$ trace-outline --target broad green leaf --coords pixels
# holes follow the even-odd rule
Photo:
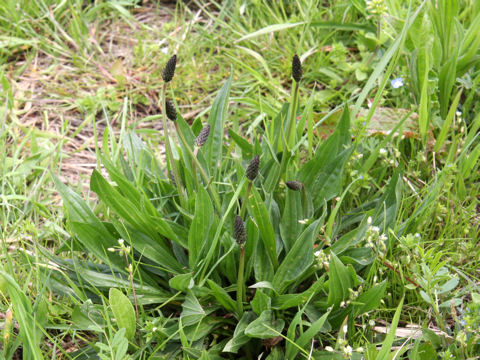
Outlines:
[[[307,192],[314,200],[314,205],[316,209],[325,202],[334,197],[340,192],[343,179],[343,168],[354,148],[347,148],[351,142],[351,136],[349,131],[350,125],[350,114],[346,106],[333,134],[316,149],[314,158],[306,162],[300,170],[298,176],[299,180],[305,185]]]
[[[249,336],[245,335],[245,330],[247,327],[256,317],[254,313],[249,311],[250,312],[245,312],[236,327],[234,331],[233,337],[228,341],[223,350],[224,352],[228,352],[237,353],[240,348],[252,339]]]
[[[324,314],[316,321],[302,334],[295,341],[297,345],[303,348],[310,343],[311,339],[320,332],[326,321],[330,313],[330,310]],[[286,358],[290,359],[294,359],[298,352],[298,348],[291,346],[293,347],[289,347],[290,352],[287,351]]]
[[[100,305],[96,305],[92,303],[91,299],[89,299],[82,304],[74,307],[71,316],[71,318],[74,329],[79,330],[85,330],[97,332],[102,331],[102,329],[105,325],[105,321],[101,315]]]
[[[167,250],[157,242],[157,239],[153,239],[138,230],[131,227],[130,225],[121,223],[117,220],[113,220],[115,228],[123,239],[125,239],[133,248],[136,251],[142,256],[151,260],[159,267],[175,274],[179,274],[185,272],[181,264],[180,264],[172,253],[170,249]]]
[[[52,175],[56,188],[62,197],[63,202],[68,214],[68,218],[77,237],[87,251],[93,254],[98,258],[105,262],[113,265],[115,269],[123,271],[125,266],[124,261],[115,254],[108,253],[106,249],[110,247],[114,247],[118,245],[117,240],[105,227],[99,219],[95,215],[84,200],[76,193],[61,182],[56,176]],[[88,232],[78,233],[75,224],[83,224],[88,225]]]
[[[117,325],[119,329],[124,328],[126,331],[125,335],[130,341],[134,337],[136,329],[136,319],[135,312],[133,306],[128,297],[119,290],[115,288],[111,288],[109,292],[109,303],[113,312]]]
[[[222,156],[225,121],[232,78],[232,73],[219,91],[211,108],[208,123],[211,127],[210,135],[206,143],[202,148],[202,152],[205,154],[210,174],[215,174]]]
[[[270,310],[271,306],[271,298],[267,295],[265,293],[262,289],[258,289],[255,293],[255,295],[251,302],[252,310],[258,315],[260,315],[263,311],[268,310]]]
[[[197,192],[195,203],[195,213],[188,235],[188,247],[190,268],[192,269],[196,266],[200,252],[204,243],[209,241],[210,228],[212,224],[214,211],[210,198],[206,190],[202,187],[200,187]]]
[[[361,294],[355,301],[354,309],[355,317],[362,314],[366,313],[372,310],[377,309],[380,304],[381,299],[384,297],[387,285],[386,280],[385,280],[380,283],[374,286],[366,292]]]
[[[182,305],[182,311],[180,317],[182,319],[182,323],[186,326],[198,323],[200,321],[204,318],[206,314],[199,302],[191,290],[189,290]]]
[[[298,221],[304,219],[303,209],[302,204],[302,196],[301,191],[295,191],[287,190],[286,199],[283,213],[280,225],[280,231],[281,237],[285,247],[285,251],[288,252],[298,238],[301,233],[303,229],[303,225]]]
[[[136,228],[142,231],[153,238],[157,236],[155,227],[135,205],[135,204],[123,196],[112,186],[105,179],[97,170],[94,170],[90,180],[90,186],[92,191],[94,191],[105,204],[123,219]]]
[[[245,335],[256,338],[266,339],[278,336],[282,333],[285,323],[283,319],[274,319],[273,312],[270,310],[266,310],[255,320],[248,325],[245,330]]]
[[[327,299],[328,306],[332,306],[338,307],[342,301],[347,300],[350,294],[349,289],[353,287],[353,282],[350,273],[347,268],[337,257],[334,253],[330,253],[329,274],[329,284],[328,301]]]
[[[263,283],[264,282],[271,282],[273,278],[274,273],[274,269],[267,252],[264,245],[263,241],[257,241],[257,246],[255,250],[254,259],[254,263],[253,265],[255,276],[256,281]]]
[[[267,209],[256,188],[252,185],[251,193],[252,195],[248,202],[249,209],[254,220],[259,229],[260,233],[261,240],[262,240],[270,260],[275,268],[279,267],[278,266],[276,250],[276,240],[274,231],[272,223],[270,219],[269,213]]]
[[[269,289],[274,291],[274,292],[276,291],[272,284],[270,282],[266,281],[261,281],[249,286],[249,288],[260,289]]]
[[[169,280],[169,283],[170,287],[183,292],[186,292],[194,286],[194,281],[191,273],[186,273],[188,274],[180,274],[173,277]]]
[[[223,288],[213,281],[209,279],[207,279],[207,283],[217,301],[228,311],[232,313],[236,313],[236,304],[235,302]]]
[[[233,129],[229,128],[228,131],[229,135],[233,140],[240,148],[242,152],[242,156],[245,158],[249,158],[253,157],[253,146],[245,139],[234,131]]]
[[[325,289],[325,274],[316,281],[310,286],[310,288],[301,293],[291,294],[287,294],[275,296],[272,300],[272,307],[276,310],[282,310],[286,309],[300,306],[304,306],[310,298],[318,293],[323,289]]]
[[[312,265],[314,257],[313,243],[318,233],[323,222],[323,217],[315,221],[306,228],[282,262],[276,272],[272,283],[279,293],[283,293],[290,283],[299,277]]]

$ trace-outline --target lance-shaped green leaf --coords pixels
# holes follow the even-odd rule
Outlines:
[[[214,174],[218,164],[221,160],[222,154],[224,134],[225,122],[232,77],[232,75],[230,75],[226,82],[219,91],[211,108],[208,123],[210,126],[210,135],[206,143],[202,148],[202,152],[206,154],[206,159],[210,173]]]
[[[190,268],[194,268],[197,263],[198,257],[204,243],[204,242],[208,241],[208,237],[213,220],[214,209],[207,191],[202,186],[198,190],[195,203],[195,214],[188,233],[188,244]]]
[[[133,306],[130,301],[128,297],[119,290],[115,288],[111,288],[109,292],[109,302],[113,312],[117,325],[119,329],[125,328],[126,332],[125,335],[127,339],[131,339],[134,337],[136,329],[136,321],[135,312]]]
[[[262,312],[260,316],[255,320],[249,324],[245,330],[245,334],[251,337],[259,338],[264,339],[275,337],[280,335],[282,331],[285,323],[283,319],[274,319],[273,313],[270,309]]]
[[[287,255],[278,268],[273,279],[273,285],[277,290],[279,294],[283,293],[289,284],[301,276],[312,264],[314,259],[313,250],[313,244],[323,222],[323,217],[315,221],[306,228]]]
[[[276,250],[276,241],[275,234],[271,220],[269,214],[265,205],[260,195],[254,186],[251,190],[252,197],[248,199],[250,212],[253,218],[259,229],[260,233],[261,240],[262,240],[271,262],[276,269],[278,266]]]

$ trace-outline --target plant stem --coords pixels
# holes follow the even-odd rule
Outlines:
[[[192,163],[197,167],[201,174],[205,182],[207,189],[210,193],[215,203],[218,213],[221,209],[221,204],[219,200],[216,192],[209,180],[208,176],[189,146],[182,132],[181,132],[177,123],[175,123],[175,127],[180,140],[184,145],[187,151],[192,159]],[[192,171],[196,171],[195,167],[192,165]],[[197,182],[196,175],[194,172],[195,182]]]
[[[289,114],[289,119],[287,125],[287,132],[285,138],[283,150],[282,157],[280,165],[280,176],[278,180],[279,182],[282,175],[285,175],[288,162],[290,158],[290,149],[294,148],[295,142],[295,118],[298,99],[299,88],[299,84],[294,80],[294,86],[292,92],[292,100],[290,105]],[[278,187],[278,181],[277,184]]]
[[[174,176],[181,205],[184,209],[186,204],[183,195],[183,190],[180,176],[173,157],[173,153],[170,144],[168,128],[167,124],[166,105],[166,88],[167,84],[164,82],[162,89],[162,120],[164,131],[165,144],[167,163],[167,170],[170,164]]]
[[[243,296],[244,280],[244,273],[245,253],[244,244],[240,244],[240,257],[238,274],[237,289],[237,294],[236,299],[237,307],[238,319],[240,320],[243,314],[243,300],[244,294]]]
[[[240,216],[243,220],[245,214],[246,208],[246,207],[250,193],[252,186],[253,182],[251,181],[249,181],[246,192],[244,200],[242,204],[241,210],[240,212]]]
[[[299,87],[299,83],[295,82],[295,83],[292,95],[292,99],[290,107],[289,117],[290,117],[288,125],[287,136],[287,148],[288,150],[292,149],[295,145],[295,139],[296,131],[295,133],[296,115],[296,111],[298,99]]]
[[[139,321],[139,314],[137,298],[133,280],[133,275],[131,271],[127,271],[129,272],[129,276],[132,289],[132,292],[134,300],[135,309],[136,313],[137,321]],[[126,263],[127,265],[127,269],[130,269],[130,265],[126,251],[124,254]]]

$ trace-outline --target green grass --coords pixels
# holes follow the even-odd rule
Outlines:
[[[257,1],[194,2],[194,6],[136,5],[135,1],[42,1],[5,1],[0,6],[0,150],[1,288],[2,358],[168,358],[251,358],[263,351],[265,358],[347,358],[351,347],[354,359],[390,359],[478,358],[480,334],[479,209],[479,157],[480,5],[474,0],[385,1],[385,12],[364,2],[303,0],[266,3]],[[166,91],[188,123],[180,119],[173,140],[186,200],[180,203],[165,171],[160,115],[163,65],[174,52],[179,58],[174,80]],[[236,283],[240,249],[233,241],[233,217],[244,205],[248,183],[242,175],[249,160],[261,154],[260,176],[250,189],[246,220],[245,274],[246,292]],[[296,52],[303,61],[303,78],[299,88],[298,121],[291,137],[286,136],[293,117],[287,105],[292,95],[291,59]],[[211,125],[210,141],[199,152],[194,167],[188,147],[207,120]],[[298,193],[285,188],[285,180],[301,180],[307,189]],[[195,179],[194,169],[203,168],[212,179],[207,190],[200,172]],[[287,305],[297,293],[303,293],[307,302]],[[389,82],[401,76],[405,86],[394,89]],[[296,154],[287,163],[285,153],[285,145]],[[411,323],[420,326],[417,332],[406,330]],[[393,325],[386,336],[379,327]],[[309,217],[310,228],[297,222]],[[237,301],[235,294],[243,294],[246,301]],[[329,179],[323,183],[314,182],[317,177]],[[90,172],[102,164],[103,172]],[[122,320],[126,331],[118,330]]]

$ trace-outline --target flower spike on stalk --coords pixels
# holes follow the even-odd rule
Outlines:
[[[176,55],[173,55],[168,61],[163,71],[162,76],[163,80],[167,83],[171,81],[173,78],[175,71],[176,66],[176,62],[177,58]]]
[[[298,181],[287,181],[286,184],[288,188],[294,191],[298,191],[302,189],[304,184]]]
[[[166,107],[166,114],[169,120],[170,119],[172,121],[176,121],[177,117],[177,112],[174,105],[171,101],[167,100],[166,101],[165,103]]]
[[[301,61],[297,54],[295,54],[292,60],[292,76],[293,78],[297,83],[300,82],[300,81],[302,77],[302,70]]]
[[[234,230],[234,237],[238,244],[242,244],[245,243],[247,235],[246,232],[243,222],[241,217],[237,215],[235,219]]]
[[[200,147],[202,147],[207,141],[209,136],[210,130],[210,126],[211,125],[207,124],[202,129],[195,141],[195,146]]]
[[[248,179],[253,182],[257,176],[259,168],[260,160],[258,155],[251,160],[246,170],[246,172],[245,174]]]

